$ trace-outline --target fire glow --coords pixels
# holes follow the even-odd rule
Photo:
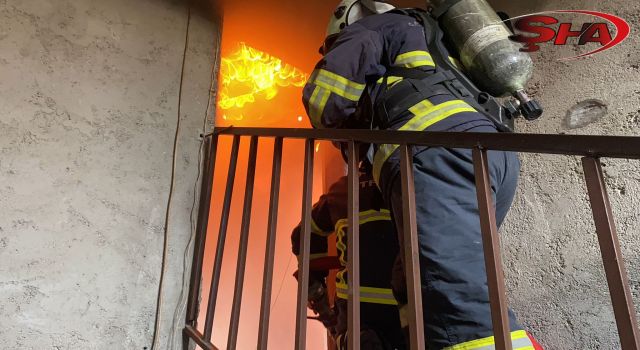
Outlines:
[[[300,87],[304,86],[308,78],[307,74],[275,57],[241,43],[238,50],[221,60],[221,82],[218,106],[223,110],[240,109],[261,99],[268,101],[274,99],[278,93],[279,88],[291,86]]]

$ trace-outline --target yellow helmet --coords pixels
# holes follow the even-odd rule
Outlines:
[[[342,29],[355,22],[367,16],[388,12],[396,7],[383,2],[370,0],[342,0],[334,12],[329,23],[327,30],[326,38],[322,48],[320,50],[321,54],[325,54],[335,41],[335,40]]]

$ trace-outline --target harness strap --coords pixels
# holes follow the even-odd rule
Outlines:
[[[391,69],[390,71],[393,76],[399,76],[406,79],[398,83],[391,89],[386,92],[385,96],[381,100],[378,109],[381,113],[377,114],[386,116],[385,120],[380,120],[380,124],[384,127],[388,126],[389,122],[408,110],[408,109],[421,101],[425,100],[434,96],[452,94],[447,85],[452,85],[455,81],[455,77],[451,72],[443,71],[431,74],[415,69]],[[379,110],[383,107],[383,111]]]
[[[441,5],[433,9],[431,13],[434,18],[438,19],[442,16],[452,7],[462,0],[445,0]]]
[[[426,43],[436,68],[435,73],[413,68],[391,68],[384,77],[382,90],[381,103],[376,106],[375,113],[378,124],[383,127],[387,125],[404,111],[400,110],[421,98],[425,99],[440,94],[445,90],[457,98],[463,100],[490,119],[500,131],[513,131],[513,120],[506,116],[503,108],[499,101],[488,94],[479,90],[457,67],[450,62],[444,43],[444,35],[436,19],[461,0],[447,0],[430,14],[416,9],[402,9],[392,11],[413,17],[423,25]],[[392,89],[387,89],[387,76],[398,76],[407,78],[408,82],[402,81],[393,85]],[[441,75],[432,81],[428,80],[424,75]],[[392,102],[400,104],[395,107]]]

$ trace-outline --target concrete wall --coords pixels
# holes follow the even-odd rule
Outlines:
[[[178,1],[0,0],[0,225],[0,340],[4,349],[139,349],[150,348],[162,249],[164,219],[170,182],[171,160],[186,17],[186,10]],[[512,211],[502,231],[511,304],[524,324],[550,349],[618,349],[616,330],[578,158],[571,157],[524,155],[521,185]],[[640,68],[639,49],[640,3],[634,0],[529,2],[496,0],[496,7],[516,15],[545,9],[586,8],[612,12],[629,20],[635,31],[626,43],[604,54],[572,62],[558,62],[550,51],[534,55],[537,68],[531,89],[547,109],[545,117],[538,122],[519,126],[522,132],[640,135]],[[178,307],[182,286],[184,251],[191,235],[189,219],[198,160],[198,144],[209,98],[210,66],[215,59],[216,26],[198,15],[192,18],[179,139],[175,190],[169,224],[169,258],[161,320],[159,349],[173,348],[180,338],[171,338],[173,318],[181,322],[183,309]],[[635,299],[640,299],[640,191],[640,164],[636,161],[604,160],[606,174]],[[608,104],[608,115],[584,128],[567,130],[564,113],[575,103],[588,98],[599,98]]]
[[[616,328],[589,205],[587,199],[580,159],[575,157],[522,155],[523,165],[519,191],[514,206],[503,229],[505,260],[511,304],[525,325],[550,349],[619,349]],[[534,123],[520,124],[520,132],[640,136],[640,59],[637,54],[640,50],[640,2],[632,0],[594,1],[573,1],[563,0],[550,2],[512,1],[495,1],[496,8],[505,10],[513,16],[542,10],[563,9],[592,9],[616,14],[628,20],[632,27],[632,34],[624,44],[605,53],[589,58],[565,62],[555,61],[561,54],[548,46],[533,56],[537,68],[530,89],[546,108],[545,117]],[[603,159],[603,164],[612,203],[636,304],[640,304],[640,161]],[[608,106],[608,114],[598,121],[582,128],[568,130],[565,121],[567,110],[576,103],[589,97],[603,100]],[[577,49],[571,46],[563,52],[565,56]]]
[[[165,217],[172,164],[172,150],[177,118],[178,91],[187,19],[186,7],[177,0],[105,1],[75,0],[0,0],[0,326],[0,348],[13,349],[150,349],[158,289]],[[157,349],[174,348],[167,343],[183,280],[183,255],[191,234],[189,220],[198,161],[199,134],[202,130],[208,102],[211,67],[216,40],[216,25],[196,13],[191,21],[176,167],[176,181],[168,232],[170,245],[163,306],[161,310],[161,340]],[[180,323],[183,319],[181,307],[177,312]]]

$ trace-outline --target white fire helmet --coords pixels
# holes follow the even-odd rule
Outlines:
[[[396,8],[393,6],[384,2],[369,0],[342,0],[334,12],[329,23],[325,41],[320,51],[324,55],[334,42],[341,30],[359,20],[367,16],[384,13]]]

